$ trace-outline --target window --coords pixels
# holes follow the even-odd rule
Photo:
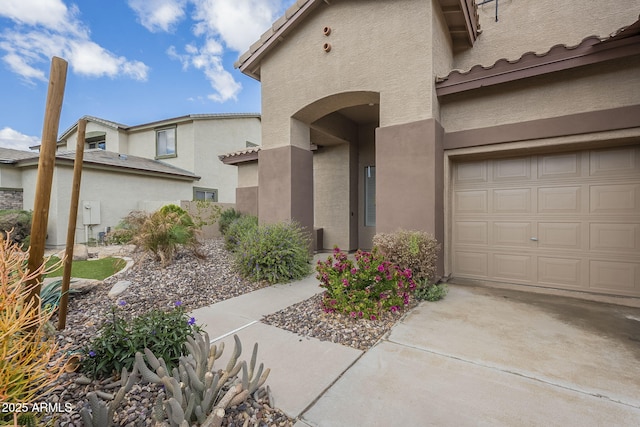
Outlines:
[[[214,189],[202,188],[194,187],[194,200],[204,200],[208,201],[217,202],[218,200],[218,190]]]
[[[156,157],[176,157],[176,127],[156,130]]]
[[[375,197],[376,187],[375,166],[366,166],[364,172],[364,218],[365,226],[376,226],[376,202]]]
[[[99,148],[97,149],[105,150],[106,148],[106,136],[103,132],[101,135],[89,137],[85,139],[88,148],[90,149],[94,149]]]
[[[105,150],[106,148],[106,144],[103,140],[102,142],[92,142],[88,143],[88,148],[91,149],[100,148],[98,149]]]

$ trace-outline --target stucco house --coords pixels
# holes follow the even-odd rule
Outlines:
[[[238,208],[258,214],[262,223],[293,219],[312,230],[322,230],[320,248],[370,248],[373,234],[402,228],[431,231],[442,244],[440,274],[460,281],[489,282],[557,288],[625,296],[640,296],[640,25],[638,0],[609,2],[557,1],[499,1],[478,5],[472,0],[298,0],[235,64],[244,73],[262,82],[262,147],[221,155],[222,162],[239,167]]]
[[[234,204],[238,173],[235,167],[223,164],[217,159],[220,153],[260,144],[260,116],[256,114],[194,114],[133,126],[129,126],[99,118],[88,116],[83,117],[87,122],[79,209],[76,227],[76,241],[81,242],[97,239],[110,227],[114,227],[132,210],[152,211],[167,203],[185,204],[184,201],[203,200],[216,202],[223,205]],[[64,246],[66,241],[78,125],[76,123],[62,133],[57,143],[56,159],[52,188],[46,245],[50,247]],[[0,148],[0,208],[32,209],[34,205],[38,160],[38,153]]]
[[[225,203],[234,203],[237,183],[237,172],[234,167],[223,164],[218,160],[218,154],[260,144],[261,137],[260,114],[192,114],[144,124],[129,126],[103,119],[89,116],[82,117],[87,121],[85,137],[87,149],[95,148],[117,153],[155,160],[192,172],[201,178],[193,186],[193,194],[188,199],[202,199]],[[77,122],[59,136],[58,150],[63,151],[75,150],[77,139]]]
[[[106,151],[97,148],[83,151],[83,169],[81,182],[79,210],[76,226],[76,241],[83,243],[96,238],[108,227],[115,227],[123,217],[133,210],[153,210],[168,202],[178,203],[182,200],[192,200],[193,184],[200,178],[192,172],[150,159]],[[39,157],[39,153],[0,148],[0,209],[33,209],[34,203]],[[75,152],[69,151],[59,151],[56,155],[55,168],[52,182],[46,242],[47,247],[65,246],[68,224]]]

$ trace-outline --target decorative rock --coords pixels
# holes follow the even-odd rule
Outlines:
[[[121,294],[122,293],[131,285],[131,281],[121,280],[123,281],[118,281],[111,289],[108,293],[108,297],[114,298]]]
[[[89,257],[88,249],[86,245],[80,244],[75,244],[73,248],[73,261],[84,261],[88,259]]]

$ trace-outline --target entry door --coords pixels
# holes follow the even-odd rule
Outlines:
[[[640,145],[607,149],[455,163],[452,188],[451,249],[453,277],[522,285],[532,285],[640,297]]]

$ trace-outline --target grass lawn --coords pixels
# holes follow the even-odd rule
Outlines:
[[[95,279],[102,280],[114,274],[122,269],[126,266],[126,261],[120,258],[108,257],[96,260],[82,261],[72,261],[71,277],[76,278]],[[59,268],[47,274],[47,277],[61,277],[63,273],[63,267],[61,264]],[[48,268],[54,265],[60,261],[60,259],[54,256],[47,263]]]

